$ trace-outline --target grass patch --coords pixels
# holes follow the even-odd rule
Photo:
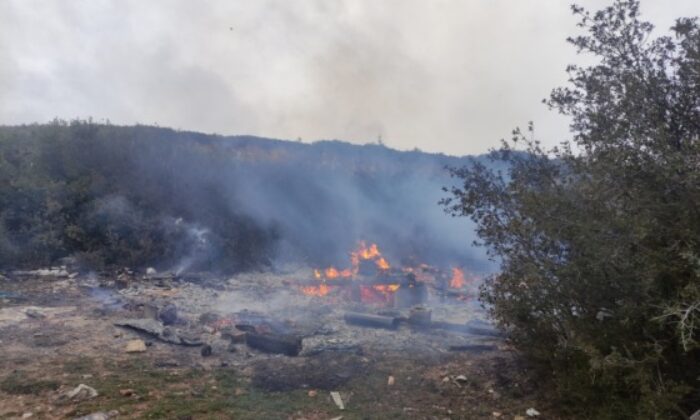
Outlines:
[[[37,380],[31,379],[21,372],[14,372],[0,382],[0,390],[6,393],[16,395],[37,395],[45,391],[50,391],[58,389],[61,386],[59,382],[48,380]]]

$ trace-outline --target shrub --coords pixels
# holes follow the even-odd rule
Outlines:
[[[480,242],[501,265],[501,271],[484,284],[481,297],[496,321],[509,332],[513,343],[528,357],[569,412],[584,418],[669,418],[686,416],[700,406],[700,346],[700,146],[700,31],[696,19],[680,18],[672,29],[673,35],[651,39],[652,25],[640,19],[638,1],[616,1],[612,6],[593,14],[579,7],[572,6],[587,34],[568,40],[581,52],[593,53],[597,63],[587,67],[569,66],[570,85],[553,91],[546,104],[571,118],[573,140],[547,151],[535,138],[532,124],[525,130],[515,130],[511,141],[492,153],[492,159],[508,165],[505,174],[480,164],[451,170],[463,185],[452,189],[443,204],[452,215],[471,217],[477,225]]]

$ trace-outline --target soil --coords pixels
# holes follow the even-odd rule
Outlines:
[[[32,276],[0,276],[0,418],[76,418],[97,412],[110,413],[115,418],[222,419],[391,419],[526,419],[526,409],[533,407],[542,414],[537,419],[557,418],[551,405],[538,396],[518,358],[503,339],[465,336],[445,331],[418,331],[404,325],[394,331],[345,325],[342,318],[343,310],[363,310],[377,313],[388,309],[301,295],[292,283],[305,273],[257,273],[217,281],[187,282],[166,278],[151,279],[135,276],[115,282],[109,275],[76,275],[68,277]],[[299,357],[261,353],[241,343],[229,343],[222,331],[243,320],[259,329],[281,330],[303,336],[304,349]],[[122,319],[157,318],[159,307],[176,306],[177,319],[170,328],[177,334],[195,336],[211,347],[211,355],[203,357],[201,347],[172,344],[145,332],[114,326]],[[465,322],[480,315],[472,305],[459,302],[433,306],[433,317],[452,322]],[[488,343],[494,350],[475,353],[448,351],[449,346],[471,343]],[[81,384],[94,388],[98,396],[67,399],[66,394]],[[147,343],[145,352],[126,353],[127,342],[138,339]],[[340,411],[329,392],[339,392],[346,409]],[[171,307],[168,317],[174,321]]]

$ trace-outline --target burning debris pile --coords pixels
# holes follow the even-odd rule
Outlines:
[[[446,270],[424,264],[418,264],[414,266],[393,267],[382,254],[377,244],[367,244],[362,240],[350,254],[350,267],[341,269],[334,266],[313,269],[313,279],[300,286],[301,293],[309,296],[348,300],[369,304],[383,304],[388,306],[405,307],[425,303],[432,294],[444,302],[447,296],[465,301],[474,297],[474,288],[481,280],[475,275],[471,275],[467,281],[463,268],[455,267]]]

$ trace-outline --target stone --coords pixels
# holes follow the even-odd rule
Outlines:
[[[97,412],[90,414],[89,415],[77,418],[74,420],[109,420],[109,419],[117,417],[120,413],[116,410],[111,410],[113,411],[105,412]]]
[[[79,384],[78,386],[71,390],[59,396],[58,401],[59,403],[78,402],[86,400],[97,397],[99,395],[97,391],[93,388],[84,384]]]
[[[178,309],[174,304],[170,303],[165,306],[158,311],[158,319],[165,325],[172,325],[177,323],[178,319]]]
[[[528,408],[526,411],[526,415],[530,417],[535,417],[540,415],[540,412],[533,408]]]
[[[132,340],[127,343],[127,345],[125,351],[128,353],[141,353],[146,351],[147,349],[145,342],[142,340]]]
[[[700,409],[693,414],[689,417],[689,420],[700,420]]]

